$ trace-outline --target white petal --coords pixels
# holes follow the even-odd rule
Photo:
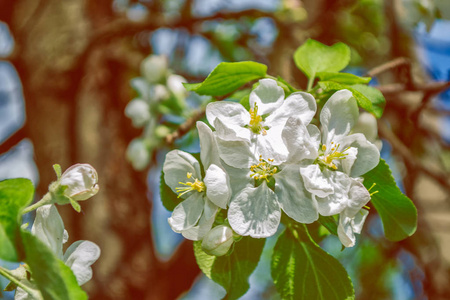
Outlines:
[[[216,139],[218,146],[220,154],[221,159],[227,164],[233,167],[238,168],[248,168],[259,160],[256,157],[257,153],[255,153],[256,151],[250,148],[251,146],[248,142],[242,141],[227,141],[217,137]]]
[[[282,125],[272,128],[268,130],[266,135],[258,135],[255,140],[256,146],[256,155],[261,155],[265,159],[273,159],[273,165],[279,165],[286,161],[289,153],[288,150],[283,142],[281,133],[283,129]]]
[[[360,133],[364,134],[367,139],[371,142],[373,143],[377,140],[378,132],[377,121],[375,117],[370,113],[366,112],[362,112],[359,116],[357,123],[355,125],[352,130],[352,133]]]
[[[97,183],[98,181],[98,175],[95,169],[91,165],[87,164],[76,164],[69,167],[62,175],[60,184],[67,187],[64,192],[65,196],[77,201],[86,200],[94,195],[98,192],[99,188]]]
[[[354,147],[349,147],[345,152],[346,155],[344,159],[341,160],[337,160],[337,164],[335,165],[340,165],[342,168],[343,172],[349,175],[350,175],[353,165],[357,158],[358,154],[358,149]],[[344,149],[346,148],[341,147]]]
[[[76,278],[79,285],[82,285],[87,282],[92,278],[92,268],[90,267],[99,257],[101,252],[99,247],[95,243],[88,241],[77,241],[69,247],[64,255],[64,261],[66,265],[70,267],[74,274]]]
[[[206,194],[209,200],[221,208],[226,209],[229,200],[231,196],[231,189],[229,185],[228,175],[218,165],[212,164],[207,170],[205,175],[204,182],[206,186]]]
[[[308,124],[307,127],[308,132],[311,138],[311,140],[316,149],[319,149],[320,144],[321,140],[321,133],[318,127],[312,124]]]
[[[241,192],[244,188],[252,186],[253,188],[254,184],[254,179],[249,176],[252,174],[250,168],[235,168],[225,164],[223,164],[223,166],[226,170],[226,171],[229,176],[230,188],[231,186],[232,191],[232,195],[236,195]]]
[[[232,125],[244,126],[250,123],[250,115],[248,111],[240,104],[235,102],[222,101],[220,102],[213,102],[208,104],[206,108],[206,116],[208,121],[210,125],[214,127],[216,117],[219,118],[223,123]]]
[[[203,193],[195,192],[191,196],[186,199],[176,206],[171,216],[168,220],[171,227],[174,231],[179,233],[196,225],[200,218],[204,208],[204,204]]]
[[[351,179],[345,174],[341,172],[337,171],[332,171],[325,169],[323,174],[328,181],[333,187],[333,192],[325,197],[316,197],[318,204],[319,213],[324,216],[329,216],[337,214],[343,211],[347,206],[349,201],[348,194],[350,189],[351,183]]]
[[[339,239],[344,246],[347,247],[353,247],[355,244],[356,239],[351,225],[351,218],[347,217],[341,215],[339,218],[339,223],[338,228],[337,230]]]
[[[213,127],[215,127],[216,131],[215,130],[215,135],[223,139],[224,140],[228,140],[232,141],[237,140],[243,140],[249,142],[250,142],[251,138],[254,134],[247,128],[240,126],[242,125],[229,124],[231,123],[226,124],[221,120],[217,117],[214,121],[214,123]]]
[[[304,125],[299,117],[290,117],[287,121],[282,133],[282,137],[284,142],[286,146],[289,151],[289,155],[287,159],[288,163],[296,163],[301,161],[305,159],[315,159],[318,155],[318,145],[316,145],[314,140],[310,136],[307,127]]]
[[[352,129],[358,118],[359,113],[356,101],[351,92],[347,90],[340,90],[331,96],[324,106],[320,115],[320,119],[322,126],[323,137],[322,142],[323,144],[330,145],[331,141],[337,140],[349,134],[350,130]]]
[[[36,212],[36,217],[34,221],[33,225],[31,229],[32,234],[38,238],[50,248],[56,255],[61,260],[63,256],[64,228],[64,224],[62,219],[54,205],[49,204],[38,208]]]
[[[281,106],[285,96],[284,91],[282,88],[278,86],[276,81],[271,79],[263,79],[259,81],[259,86],[251,92],[249,99],[250,107],[254,108],[256,103],[258,107],[258,115],[262,115],[273,112],[276,109]]]
[[[125,109],[125,115],[132,120],[133,126],[137,128],[143,127],[149,120],[151,118],[150,109],[150,108],[147,102],[141,99],[137,98],[135,99],[134,99],[128,103]]]
[[[288,118],[293,117],[299,117],[304,125],[308,125],[310,123],[316,112],[317,106],[314,97],[310,94],[302,92],[298,92],[292,94],[286,98],[282,105],[266,118],[265,122],[269,127],[281,125],[285,124]]]
[[[326,177],[324,175],[317,164],[313,164],[308,166],[300,168],[300,172],[306,189],[311,193],[320,197],[325,197],[330,194],[334,191],[333,187],[329,181],[330,180]]]
[[[190,154],[180,150],[173,150],[167,153],[163,167],[164,179],[167,185],[171,188],[174,193],[177,193],[176,188],[182,186],[179,182],[195,181],[192,178],[202,179],[199,162]],[[191,179],[187,179],[187,173],[192,173]],[[182,198],[185,198],[191,194],[187,193],[185,197],[183,194]]]
[[[216,214],[218,211],[218,207],[209,201],[205,201],[204,212],[201,217],[197,225],[181,232],[183,236],[187,239],[197,241],[203,239],[206,234],[210,231],[215,220]]]
[[[357,215],[364,205],[366,205],[370,200],[370,194],[368,190],[364,186],[362,183],[356,180],[352,180],[351,186],[348,195],[349,195],[349,199],[346,210],[345,209],[346,216],[353,218],[356,214]]]
[[[366,173],[374,168],[378,165],[380,158],[380,153],[377,147],[373,144],[368,141],[363,134],[357,133],[346,137],[341,140],[342,147],[354,147],[358,150],[357,154],[357,158],[353,165],[351,169],[350,176],[353,177],[358,177]]]
[[[200,154],[202,163],[204,168],[207,169],[211,164],[215,164],[220,166],[220,159],[216,141],[212,131],[204,122],[198,121],[196,124],[198,130],[201,153]]]
[[[303,181],[300,175],[299,167],[296,165],[285,165],[281,171],[274,176],[276,181],[275,192],[278,198],[278,202],[285,213],[294,220],[301,223],[312,223],[318,219],[317,203],[312,196],[304,187]]]
[[[279,225],[281,216],[281,211],[277,201],[277,197],[264,181],[258,188],[247,188],[243,190],[231,201],[228,213],[228,219],[231,226],[235,232],[243,236],[250,236],[256,238],[265,238],[275,234]]]
[[[365,221],[369,213],[369,211],[365,209],[361,209],[360,212],[357,213],[353,219],[352,225],[353,231],[355,233],[356,233],[360,234]]]

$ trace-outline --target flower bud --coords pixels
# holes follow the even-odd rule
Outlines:
[[[170,91],[174,94],[177,99],[184,100],[187,96],[187,89],[182,85],[188,81],[183,77],[179,75],[170,75],[167,80],[167,86]]]
[[[143,100],[138,98],[133,100],[129,102],[125,109],[125,115],[131,119],[134,127],[138,128],[144,126],[150,119],[151,118],[149,105]]]
[[[98,180],[98,176],[96,171],[91,165],[87,164],[75,164],[69,168],[62,174],[60,182],[60,186],[68,186],[64,191],[64,196],[76,201],[85,200],[95,195],[99,191]]]
[[[223,256],[228,252],[234,241],[233,236],[233,232],[231,228],[222,224],[211,229],[204,238],[202,242],[202,248],[208,255]]]
[[[130,142],[130,143],[127,149],[127,153],[126,154],[127,158],[131,163],[134,169],[139,171],[145,169],[145,168],[148,164],[150,160],[150,152],[144,140],[142,139],[135,139]]]
[[[151,55],[142,61],[141,66],[141,72],[148,82],[153,83],[157,83],[161,82],[165,79],[168,69],[168,61],[166,57],[162,55]]]
[[[162,100],[167,100],[170,96],[170,94],[165,85],[159,84],[155,84],[150,90],[150,95],[151,99],[157,102],[164,101]]]
[[[368,141],[372,142],[379,150],[381,150],[382,144],[380,140],[378,138],[378,132],[377,121],[375,117],[371,114],[367,112],[362,112],[360,114],[357,122],[353,128],[352,132],[355,133],[360,133],[364,134]]]

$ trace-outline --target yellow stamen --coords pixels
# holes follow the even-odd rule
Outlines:
[[[255,179],[255,180],[264,179],[269,183],[270,177],[277,173],[278,170],[277,167],[271,165],[271,163],[275,160],[271,159],[265,160],[260,155],[259,162],[259,163],[250,167],[250,169],[253,173],[249,176],[251,177]]]
[[[347,147],[345,150],[339,151],[340,144],[334,144],[334,142],[331,142],[332,146],[329,153],[327,154],[324,153],[323,155],[319,157],[319,162],[328,167],[334,170],[337,170],[337,167],[333,160],[336,160],[345,159],[348,154],[349,153],[344,153],[351,147]],[[322,152],[325,152],[327,148],[326,145],[322,145],[321,150],[322,148]]]
[[[204,183],[196,178],[194,178],[194,182],[186,181],[188,182],[179,182],[179,184],[183,185],[188,187],[177,187],[175,188],[177,193],[179,193],[178,198],[187,193],[195,190],[198,192],[202,192],[206,190],[206,187]],[[188,180],[192,177],[192,173],[188,172],[187,175]]]
[[[255,107],[249,110],[250,116],[249,128],[255,133],[258,134],[262,133],[262,135],[267,135],[267,133],[262,124],[263,122],[262,116],[258,115],[258,107],[255,103]]]

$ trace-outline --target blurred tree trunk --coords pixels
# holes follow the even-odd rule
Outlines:
[[[18,71],[23,84],[27,117],[25,133],[33,142],[35,149],[35,159],[40,172],[40,185],[37,191],[41,195],[46,192],[48,184],[56,178],[51,165],[58,162],[65,169],[74,163],[88,163],[95,167],[99,174],[100,193],[82,204],[82,211],[79,215],[68,206],[59,208],[70,236],[69,244],[80,239],[87,239],[99,244],[103,254],[94,266],[94,278],[84,287],[92,299],[173,299],[189,288],[199,271],[195,264],[191,243],[183,243],[172,259],[164,263],[159,262],[154,252],[150,218],[152,205],[147,198],[146,173],[136,173],[125,159],[125,150],[130,139],[138,134],[131,128],[129,120],[124,117],[124,107],[131,97],[128,85],[130,67],[116,61],[113,54],[116,47],[107,42],[100,47],[91,47],[93,34],[103,25],[112,20],[111,1],[76,1],[43,0],[39,1],[15,1],[11,10],[10,26],[16,41],[16,48],[12,61]]]

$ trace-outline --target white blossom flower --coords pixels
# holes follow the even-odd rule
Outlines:
[[[337,92],[327,101],[322,110],[320,117],[322,128],[321,146],[319,148],[318,155],[314,163],[300,168],[300,172],[302,176],[306,190],[313,194],[318,203],[319,213],[325,216],[328,216],[340,213],[346,206],[345,201],[349,183],[352,179],[349,177],[356,178],[364,174],[374,168],[379,162],[380,155],[377,147],[368,141],[362,133],[349,134],[358,118],[358,108],[355,100],[350,91],[346,90],[342,90]],[[312,145],[318,146],[318,140],[313,139]]]
[[[291,117],[287,121],[282,134],[282,139],[288,148],[295,148],[289,157],[293,160],[277,165],[271,157],[266,159],[262,157],[252,161],[252,157],[249,144],[245,141],[232,141],[235,151],[233,155],[237,158],[243,155],[250,158],[251,166],[246,168],[244,164],[241,168],[226,167],[232,181],[233,194],[228,213],[228,219],[231,226],[236,233],[245,236],[249,235],[255,238],[264,238],[275,234],[280,222],[281,210],[294,220],[301,223],[312,223],[318,219],[318,203],[305,188],[299,169],[299,163],[303,162],[308,163],[317,153],[316,148],[311,148],[307,142],[302,144],[292,136],[293,129],[303,128],[303,139],[311,139],[307,127],[303,125],[299,117]],[[234,182],[238,183],[238,188],[234,187]],[[302,131],[296,129],[296,134]]]
[[[54,205],[45,205],[37,209],[35,220],[30,232],[43,242],[47,246],[51,249],[58,259],[62,260],[73,272],[79,285],[83,285],[92,278],[92,270],[91,266],[100,256],[100,249],[95,243],[88,241],[78,241],[69,246],[69,247],[63,255],[63,245],[68,239],[68,234],[64,227],[62,219]],[[35,299],[19,287],[16,292],[15,297],[16,300],[28,300]]]
[[[206,111],[208,122],[216,129],[215,133],[218,139],[220,155],[226,164],[238,168],[243,166],[250,167],[260,156],[273,159],[275,164],[279,164],[287,160],[288,152],[283,142],[281,134],[287,120],[291,117],[298,116],[306,127],[315,115],[316,107],[315,99],[309,93],[294,93],[285,99],[283,90],[273,79],[261,79],[256,89],[252,91],[249,98],[250,110],[248,111],[239,103],[222,101],[208,104]],[[246,141],[249,145],[251,156],[244,155],[239,157],[233,154],[235,150],[235,141]]]
[[[217,256],[222,256],[228,253],[230,248],[234,242],[234,236],[233,232],[231,228],[225,225],[220,225],[211,229],[206,235],[203,239],[202,244],[202,248],[207,254]]]
[[[184,200],[176,206],[171,216],[168,221],[170,225],[175,232],[182,233],[184,237],[193,240],[201,240],[212,227],[216,214],[219,208],[226,209],[231,195],[231,191],[228,176],[222,166],[218,155],[216,142],[210,128],[202,122],[197,122],[197,128],[199,132],[200,144],[201,150],[200,157],[205,170],[205,177],[203,178],[199,162],[191,154],[178,150],[173,150],[168,153],[163,168],[164,178],[167,185]]]
[[[168,58],[163,55],[150,55],[142,61],[141,66],[141,73],[149,83],[159,83],[163,81],[166,77],[168,70]]]
[[[76,201],[86,200],[95,195],[99,191],[98,180],[98,176],[96,171],[91,165],[87,164],[75,164],[66,170],[62,175],[60,181],[60,186],[68,186],[64,191],[65,196],[72,199]]]
[[[149,121],[151,117],[149,104],[145,101],[141,99],[137,98],[135,99],[134,99],[128,103],[125,109],[125,115],[132,120],[132,123],[134,127],[138,128],[142,127]]]

